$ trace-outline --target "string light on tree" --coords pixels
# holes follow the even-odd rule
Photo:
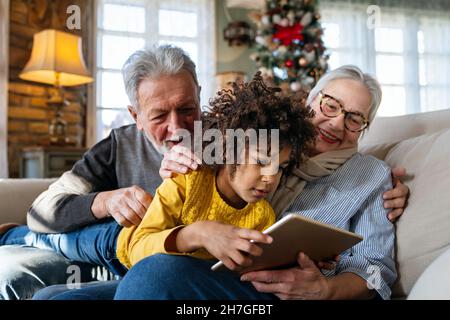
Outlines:
[[[309,90],[326,71],[328,67],[328,55],[321,39],[323,31],[319,21],[321,15],[317,11],[317,0],[266,0],[264,12],[253,13],[251,17],[257,26],[256,53],[252,54],[251,58],[267,78],[288,91]]]

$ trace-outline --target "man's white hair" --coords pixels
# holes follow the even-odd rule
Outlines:
[[[377,79],[369,74],[362,72],[362,70],[356,66],[352,65],[344,65],[327,73],[323,76],[322,76],[318,82],[310,92],[307,99],[307,105],[309,106],[319,93],[322,90],[332,81],[340,79],[349,79],[353,80],[358,81],[364,85],[369,91],[371,98],[371,102],[369,114],[368,119],[370,123],[374,119],[382,98],[382,92],[381,87]]]
[[[186,70],[192,77],[197,87],[199,86],[196,73],[196,68],[195,64],[190,58],[185,51],[178,47],[170,45],[163,45],[161,46],[155,46],[150,49],[145,49],[137,51],[129,57],[123,66],[122,73],[126,92],[134,109],[139,111],[138,90],[139,86],[142,80],[149,78],[156,78],[163,75],[174,75]]]

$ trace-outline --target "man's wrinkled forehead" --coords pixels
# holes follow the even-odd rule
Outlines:
[[[191,96],[186,96],[182,96],[176,97],[175,96],[165,99],[144,99],[144,103],[142,104],[143,108],[147,111],[148,114],[159,113],[165,113],[177,110],[178,109],[183,109],[187,107],[198,108],[198,100]]]
[[[187,104],[199,104],[198,93],[198,89],[191,77],[179,77],[175,78],[169,77],[162,77],[154,79],[150,78],[142,80],[138,89],[138,101],[140,106],[148,106],[157,105],[161,108],[171,109],[174,105]]]

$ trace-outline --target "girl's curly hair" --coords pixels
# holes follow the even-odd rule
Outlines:
[[[280,150],[287,145],[293,146],[289,163],[284,173],[289,174],[293,168],[305,159],[305,155],[314,142],[316,134],[314,126],[310,121],[314,115],[314,111],[305,105],[306,93],[302,92],[288,97],[280,94],[281,89],[276,87],[267,87],[262,78],[261,72],[257,72],[250,82],[243,84],[231,83],[231,89],[223,89],[217,93],[216,97],[209,101],[209,110],[202,113],[202,120],[203,130],[218,129],[225,138],[227,129],[254,129],[258,135],[260,129],[279,129],[279,142]],[[226,141],[223,141],[223,158],[225,164]],[[215,164],[208,167],[216,170],[222,166]],[[234,161],[231,173],[236,171],[236,161]]]

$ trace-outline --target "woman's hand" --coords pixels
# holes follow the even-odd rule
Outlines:
[[[257,271],[246,273],[241,276],[241,281],[251,281],[258,292],[272,293],[283,300],[288,300],[301,299],[299,300],[312,299],[317,300],[328,299],[330,295],[329,289],[328,280],[321,272],[313,261],[304,253],[298,254],[298,267],[283,270]]]
[[[384,204],[385,209],[392,209],[388,214],[388,219],[392,222],[396,221],[403,213],[406,206],[408,195],[409,197],[409,188],[399,179],[407,174],[405,168],[398,167],[400,168],[393,168],[392,171],[393,189],[387,191],[383,194]]]
[[[192,170],[196,170],[201,163],[201,160],[197,158],[193,152],[189,149],[179,144],[176,145],[167,152],[164,155],[159,172],[160,176],[164,179],[172,177],[174,173],[184,174]]]
[[[199,241],[199,247],[205,248],[209,253],[218,259],[222,260],[226,267],[232,270],[238,270],[242,266],[248,266],[252,264],[251,256],[258,256],[262,254],[263,250],[255,243],[272,243],[272,238],[259,231],[250,229],[240,228],[231,225],[216,221],[201,221],[193,224],[197,230],[200,236]],[[189,232],[189,225],[179,232],[179,236],[187,238],[189,234],[183,235],[182,232]],[[182,239],[180,237],[177,241],[177,246]]]
[[[334,270],[339,262],[340,260],[340,255],[336,255],[330,260],[325,261],[321,261],[317,263],[317,267],[320,269],[329,270]]]

